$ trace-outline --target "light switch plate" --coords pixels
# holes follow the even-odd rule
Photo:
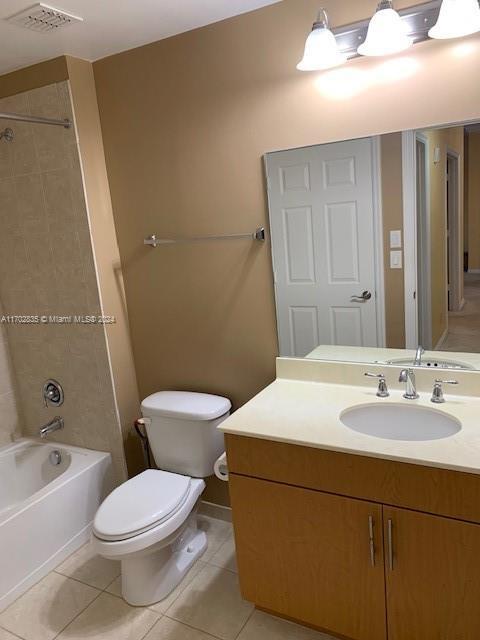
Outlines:
[[[402,251],[398,251],[396,250],[394,251],[390,251],[390,268],[393,269],[402,269],[403,266],[402,261]]]
[[[390,233],[390,248],[394,249],[398,249],[402,247],[402,235],[401,230],[391,230]]]

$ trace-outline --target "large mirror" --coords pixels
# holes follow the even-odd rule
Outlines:
[[[265,155],[279,348],[280,356],[422,365],[439,368],[480,369],[480,123],[395,133],[269,153]]]

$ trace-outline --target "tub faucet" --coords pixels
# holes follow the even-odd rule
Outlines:
[[[422,356],[425,352],[425,350],[420,344],[417,348],[416,353],[413,364],[413,366],[421,366],[421,362]]]
[[[413,369],[403,369],[400,373],[399,378],[399,382],[406,382],[406,390],[403,396],[406,399],[410,400],[414,400],[419,398],[416,388],[416,383],[415,374]]]
[[[64,418],[57,416],[52,420],[41,428],[39,432],[39,437],[44,438],[51,433],[55,431],[60,430],[64,428]]]

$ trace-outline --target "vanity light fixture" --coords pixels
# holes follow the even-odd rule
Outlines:
[[[381,0],[374,15],[371,19],[369,24],[367,36],[365,42],[358,47],[358,54],[365,56],[381,56],[393,54],[403,51],[411,47],[413,43],[413,39],[408,36],[406,25],[402,20],[398,12],[394,10],[392,0]]]
[[[469,35],[480,31],[480,8],[478,0],[443,0],[440,11],[437,23],[429,31],[428,36],[434,39],[447,39],[456,38]]]
[[[353,58],[360,56],[386,56],[404,51],[413,45],[434,38],[442,39],[457,38],[480,32],[480,0],[428,0],[416,5],[395,11],[392,0],[380,0],[376,12],[372,18],[333,28],[329,27],[327,13],[322,8],[305,43],[305,53],[297,68],[302,71],[317,71],[336,67]]]
[[[313,71],[324,70],[338,66],[346,62],[347,56],[339,50],[334,34],[329,28],[328,17],[325,10],[321,9],[316,20],[313,25],[312,30],[308,36],[305,45],[304,55],[301,61],[297,64],[297,69],[303,71]]]

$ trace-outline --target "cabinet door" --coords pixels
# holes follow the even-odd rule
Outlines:
[[[389,640],[479,640],[480,634],[480,526],[450,519],[398,509],[384,507],[384,528],[386,567],[388,633]],[[390,558],[390,548],[393,553]]]
[[[381,506],[362,501],[231,474],[230,486],[240,580],[243,596],[260,607],[354,640],[384,640],[386,636],[384,574]]]

